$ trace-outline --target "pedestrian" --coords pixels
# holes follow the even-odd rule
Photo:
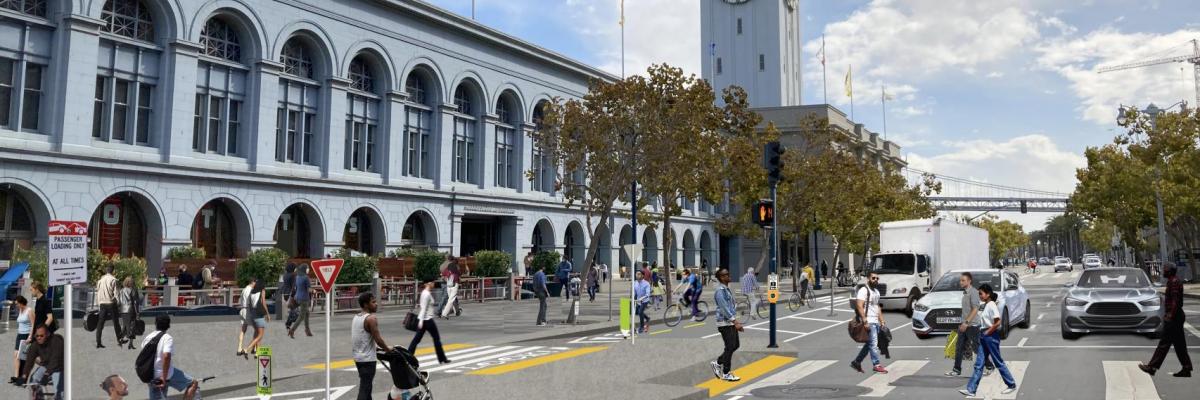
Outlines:
[[[46,289],[43,283],[35,281],[31,285],[31,291],[36,299],[34,302],[34,316],[33,327],[46,326],[52,334],[57,330],[58,324],[52,312],[52,304],[50,299],[46,292]]]
[[[756,291],[759,286],[754,272],[754,268],[748,268],[746,274],[743,275],[741,279],[742,289],[742,293],[747,297],[749,306],[749,311],[754,312],[758,299],[756,295]]]
[[[561,256],[561,260],[557,267],[556,274],[555,273],[557,279],[562,285],[566,300],[570,300],[571,296],[569,288],[569,281],[573,267],[572,263],[568,260],[565,254]]]
[[[423,289],[420,295],[417,330],[408,348],[409,352],[415,354],[416,349],[426,332],[431,335],[439,364],[447,364],[451,362],[446,356],[443,347],[439,331],[434,320],[436,310],[433,304],[433,297],[432,290],[436,281],[428,280],[423,283]],[[451,302],[446,306],[452,306]]]
[[[820,271],[822,276],[825,277],[829,277],[828,268],[827,262],[824,260],[822,260],[820,266]]]
[[[391,350],[381,335],[376,316],[377,308],[377,303],[373,293],[365,292],[357,296],[361,311],[352,319],[351,334],[352,353],[359,379],[357,400],[370,400],[372,395],[373,382],[377,367],[376,348]]]
[[[265,283],[261,279],[257,279],[248,301],[250,306],[251,311],[247,311],[247,316],[252,321],[255,333],[254,337],[248,345],[246,349],[241,352],[245,359],[249,359],[249,354],[255,354],[265,335],[265,328],[270,320],[270,316],[264,298]]]
[[[546,315],[548,291],[545,272],[539,267],[535,267],[535,272],[533,276],[532,287],[535,296],[538,300],[539,306],[536,322],[536,326],[546,326]]]
[[[990,284],[984,283],[978,288],[980,300],[984,303],[981,306],[980,321],[982,332],[976,352],[976,359],[974,372],[965,389],[959,389],[960,393],[968,397],[975,397],[977,388],[983,374],[985,359],[990,359],[1000,374],[1007,387],[1000,394],[1009,394],[1016,391],[1017,385],[1000,353],[1000,336],[999,329],[1001,322],[1001,315],[996,302],[996,297]]]
[[[744,329],[741,322],[737,321],[736,306],[732,293],[728,286],[731,281],[731,276],[727,269],[722,268],[716,272],[717,286],[714,296],[717,311],[716,324],[723,343],[723,351],[716,361],[711,362],[714,374],[719,379],[733,382],[742,379],[731,373],[733,353],[740,347],[739,333]]]
[[[302,322],[304,325],[306,336],[313,337],[309,324],[309,320],[312,297],[312,293],[311,282],[308,276],[309,264],[302,264],[295,275],[293,287],[293,295],[292,299],[295,303],[297,307],[297,318],[291,325],[288,332],[289,336],[294,339],[295,332]]]
[[[535,254],[533,250],[530,250],[523,260],[524,270],[527,274],[531,274],[533,263],[534,257],[535,259]]]
[[[27,360],[23,374],[28,377],[27,383],[36,385],[41,383],[47,376],[55,391],[55,400],[61,400],[63,395],[64,349],[64,340],[61,335],[53,333],[44,325],[34,327],[34,341],[30,346],[27,352]]]
[[[25,376],[22,374],[26,360],[20,356],[27,351],[32,342],[31,334],[33,330],[33,323],[34,317],[32,308],[28,306],[28,301],[24,296],[17,295],[14,301],[17,313],[17,332],[14,347],[13,371],[14,375],[10,379],[10,383],[15,384],[23,384]]]
[[[877,273],[873,272],[868,275],[868,284],[859,288],[856,297],[856,315],[869,326],[869,339],[863,346],[857,356],[850,364],[851,368],[861,373],[864,372],[861,363],[869,353],[875,372],[884,374],[888,372],[881,363],[878,342],[880,327],[886,325],[879,303],[880,294],[876,288],[880,279]]]
[[[135,337],[134,326],[140,312],[140,294],[134,284],[132,277],[126,277],[123,282],[123,286],[118,295],[119,310],[121,317],[121,321],[124,328],[122,335],[127,345],[127,349],[135,349],[134,342]]]
[[[980,331],[980,320],[978,313],[981,304],[978,292],[973,284],[973,275],[969,272],[962,272],[959,278],[959,284],[963,291],[963,295],[961,299],[961,315],[962,321],[958,327],[958,336],[953,368],[944,375],[949,376],[961,376],[961,363],[966,353],[975,351],[974,345],[978,343]],[[984,375],[989,375],[994,366],[990,360],[985,360],[986,371]]]
[[[1193,366],[1188,353],[1184,328],[1186,318],[1183,308],[1183,285],[1178,273],[1178,268],[1174,263],[1168,262],[1164,264],[1163,276],[1167,278],[1163,314],[1164,326],[1158,345],[1149,363],[1139,364],[1139,368],[1152,376],[1162,365],[1171,346],[1174,346],[1177,357],[1181,365],[1182,369],[1172,375],[1176,377],[1190,377]]]
[[[590,302],[594,302],[597,291],[599,287],[599,272],[597,266],[593,266],[587,269],[585,283]]]
[[[243,289],[239,298],[240,306],[239,314],[240,320],[237,351],[236,355],[248,358],[242,347],[246,330],[253,326],[253,311],[251,307],[250,299],[256,285],[256,281],[251,279]]]
[[[609,272],[609,267],[606,263],[602,263],[604,264],[601,264],[602,270],[602,277],[604,282],[605,282],[609,279],[609,275],[610,271]]]
[[[280,295],[280,302],[276,304],[285,304],[288,314],[285,320],[285,329],[290,331],[291,326],[295,321],[294,311],[295,307],[291,301],[294,293],[294,284],[296,276],[296,272],[297,266],[293,263],[289,262],[286,266],[280,285],[277,291]]]
[[[196,305],[203,305],[210,304],[210,298],[206,288],[211,289],[212,271],[216,264],[216,260],[210,260],[197,271],[193,279],[192,289],[197,290],[196,295]]]
[[[649,283],[646,280],[646,276],[640,271],[636,273],[636,280],[634,287],[635,308],[638,319],[638,326],[634,328],[640,333],[648,333],[648,325],[650,318],[645,314],[646,308],[650,300],[651,290]]]
[[[447,267],[445,279],[446,283],[446,293],[447,299],[440,313],[442,318],[448,318],[450,314],[461,315],[461,310],[458,305],[457,292],[458,292],[461,276],[457,260],[455,260]]]
[[[176,285],[183,289],[188,289],[192,288],[193,282],[193,276],[188,273],[188,269],[187,265],[180,265],[177,276]]]
[[[118,291],[118,284],[113,272],[114,268],[112,264],[105,266],[105,274],[97,281],[96,288],[96,299],[99,310],[99,319],[95,330],[96,348],[105,348],[101,339],[105,324],[110,318],[113,322],[114,328],[114,333],[117,337],[118,344],[123,346],[124,342],[118,313],[116,307],[116,302]]]
[[[177,367],[174,357],[174,341],[172,336],[166,332],[170,327],[171,320],[168,314],[159,314],[155,320],[156,331],[148,335],[143,339],[142,346],[144,350],[149,345],[155,345],[154,378],[148,383],[150,400],[166,399],[170,388],[182,393],[184,399],[193,399],[199,389],[199,383],[184,371]]]
[[[128,383],[119,375],[114,374],[107,377],[101,382],[100,387],[102,389],[109,400],[121,400],[129,395],[128,387]]]
[[[651,282],[651,296],[652,302],[656,311],[660,309],[665,293],[661,280],[656,280]]]

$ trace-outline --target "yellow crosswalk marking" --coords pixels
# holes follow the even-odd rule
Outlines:
[[[352,367],[356,364],[353,359],[331,361],[330,366],[331,369],[339,369]],[[443,346],[444,351],[451,351],[475,347],[473,344],[468,344],[457,343],[453,344],[448,344]],[[418,348],[414,354],[416,356],[422,356],[434,353],[435,349],[432,347],[425,347],[421,348]],[[326,364],[322,363],[317,363],[304,366],[307,369],[324,370]]]
[[[577,349],[524,360],[510,364],[496,366],[470,372],[473,375],[499,375],[532,367],[552,362],[584,355],[604,350],[609,347],[603,346],[598,346],[596,347],[586,347]]]
[[[742,378],[736,382],[732,382],[714,378],[695,386],[698,388],[708,389],[710,397],[715,397],[740,385],[751,380],[790,363],[796,360],[796,358],[776,355],[770,355],[730,372]]]

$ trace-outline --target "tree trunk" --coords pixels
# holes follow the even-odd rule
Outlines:
[[[672,280],[670,279],[673,275],[669,255],[664,258],[665,270],[665,276],[660,276],[665,280],[664,287],[665,303],[668,305],[673,304],[672,295]],[[673,239],[673,235],[671,234],[670,216],[664,213],[663,216],[663,239],[662,241],[664,254],[671,249],[670,245]]]
[[[606,227],[611,213],[611,207],[606,207],[606,209],[601,212],[601,220],[592,230],[588,248],[583,265],[586,266],[592,266],[598,251],[599,242],[596,238],[601,227]],[[590,213],[587,222],[590,226]],[[610,240],[611,242],[611,229],[609,232]]]

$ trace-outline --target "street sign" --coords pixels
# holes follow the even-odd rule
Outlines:
[[[330,293],[339,273],[344,263],[344,259],[321,259],[311,261],[311,265],[315,273],[322,288],[326,293]]]
[[[271,360],[272,362],[272,355],[271,348],[266,346],[258,346],[256,354],[258,362],[258,372],[256,382],[256,393],[261,396],[272,394],[272,381],[273,381]]]
[[[87,278],[87,222],[77,221],[49,221],[48,230],[48,286],[65,285],[86,282]]]

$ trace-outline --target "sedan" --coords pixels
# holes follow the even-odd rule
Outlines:
[[[1159,334],[1162,321],[1163,310],[1161,297],[1142,270],[1135,268],[1109,268],[1084,270],[1075,283],[1068,284],[1069,290],[1061,305],[1061,336],[1066,339],[1073,339],[1082,334],[1097,332],[1130,332],[1147,334],[1153,337]]]
[[[1030,323],[1030,302],[1028,294],[1019,281],[1018,275],[1012,272],[992,270],[960,270],[947,272],[940,277],[930,292],[919,299],[913,306],[912,329],[917,338],[925,339],[934,334],[945,334],[956,328],[962,322],[961,303],[963,291],[959,286],[959,278],[962,272],[970,272],[973,277],[973,286],[977,287],[986,282],[996,291],[998,304],[1002,312],[1000,333],[1003,338],[1007,337],[1011,329],[1011,324],[1016,323],[1022,328],[1028,328]]]
[[[1101,258],[1097,257],[1085,257],[1083,260],[1083,268],[1086,269],[1097,268],[1102,266]]]
[[[1054,261],[1054,272],[1059,272],[1063,270],[1073,271],[1073,265],[1070,258],[1064,257],[1057,257]]]

